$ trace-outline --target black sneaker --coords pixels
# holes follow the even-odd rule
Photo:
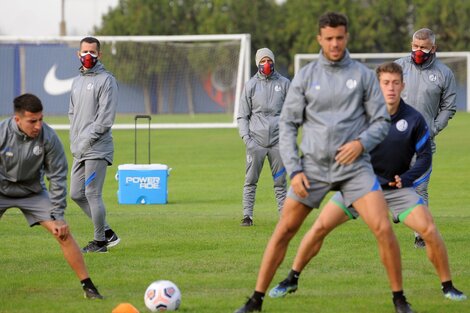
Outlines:
[[[233,313],[242,313],[255,312],[260,312],[262,307],[262,302],[259,302],[252,297],[250,297],[246,303],[240,308]]]
[[[395,307],[395,312],[398,313],[414,313],[412,309],[411,310],[411,305],[407,302],[405,296],[394,299],[393,298],[393,302]]]
[[[269,295],[272,298],[278,298],[286,296],[289,293],[293,293],[298,289],[298,285],[297,283],[293,283],[289,278],[287,278],[281,282],[276,286],[272,289],[270,290]]]
[[[415,248],[425,248],[425,242],[421,237],[417,236],[416,238],[415,236],[415,240],[414,244]]]
[[[81,249],[82,253],[107,253],[108,251],[107,247],[106,245],[102,246],[99,246],[97,242],[94,240],[92,241],[90,241],[85,247]]]
[[[244,226],[253,226],[253,221],[252,217],[251,217],[247,215],[246,214],[242,220],[241,219],[241,224],[239,225]]]
[[[113,233],[110,237],[106,237],[107,246],[108,248],[116,246],[122,240],[116,235],[117,234],[113,232]]]
[[[452,286],[451,288],[445,291],[443,289],[444,297],[446,298],[455,301],[463,301],[467,299],[467,297],[464,293]]]
[[[84,293],[84,297],[87,299],[103,299],[104,297],[99,293],[97,289],[93,288],[83,287]]]

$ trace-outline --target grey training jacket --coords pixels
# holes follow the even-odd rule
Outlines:
[[[103,65],[98,61],[94,67],[86,71],[81,70],[80,75],[73,80],[68,114],[70,122],[70,146],[73,157],[79,162],[88,159],[106,159],[110,165],[113,161],[113,155],[114,149],[111,128],[114,122],[116,113],[118,98],[118,88],[117,83],[114,77],[110,72],[106,71]]]
[[[298,171],[303,171],[310,178],[331,183],[337,182],[352,178],[357,173],[357,169],[365,165],[371,168],[369,152],[380,142],[384,139],[390,126],[390,118],[375,74],[364,65],[350,58],[347,50],[343,59],[337,62],[332,62],[325,58],[321,52],[317,61],[310,62],[298,72],[292,81],[282,110],[280,122],[280,148],[282,159],[289,175]],[[358,138],[366,151],[354,162],[350,165],[340,165],[334,160],[338,149],[341,145]],[[302,159],[297,146],[297,137],[300,126],[302,129],[302,140],[300,146]]]
[[[267,77],[257,72],[246,84],[240,102],[239,111],[237,117],[240,137],[244,139],[251,138],[259,145],[266,148],[271,147],[279,143],[279,119],[281,111],[290,83],[290,81],[275,71],[273,74]]]
[[[405,89],[402,93],[402,97],[404,101],[419,111],[424,117],[427,123],[431,133],[432,139],[442,130],[447,126],[448,122],[454,115],[456,111],[456,84],[454,75],[451,70],[447,66],[437,59],[435,54],[422,65],[417,65],[412,61],[411,56],[404,57],[395,61],[397,63],[402,66],[404,75]]]
[[[53,205],[52,210],[52,216],[58,220],[62,220],[66,206],[67,178],[68,165],[62,144],[54,130],[44,123],[41,131],[37,138],[30,138],[20,131],[13,117],[0,122],[0,194],[7,197],[15,198],[26,197],[47,190],[44,180],[44,175],[48,178],[49,184],[49,195]]]

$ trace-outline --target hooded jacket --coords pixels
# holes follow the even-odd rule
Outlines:
[[[239,132],[240,136],[245,142],[249,138],[253,139],[258,145],[267,148],[278,144],[279,140],[279,120],[284,100],[290,85],[290,81],[275,71],[267,77],[258,72],[246,83],[240,102],[239,111],[237,117]]]
[[[25,135],[18,127],[13,117],[0,122],[0,162],[0,194],[6,197],[17,198],[27,197],[47,190],[43,177],[47,177],[49,184],[49,195],[53,205],[51,214],[56,219],[63,219],[64,212],[66,207],[67,176],[68,168],[67,161],[62,144],[54,130],[45,123],[43,123],[42,129],[39,135],[35,138],[31,138]]]
[[[397,64],[402,65],[405,85],[405,89],[402,93],[402,97],[404,101],[419,111],[425,119],[431,134],[432,139],[442,130],[447,126],[448,122],[454,115],[456,111],[456,84],[454,75],[448,67],[436,58],[436,54],[433,54],[431,58],[421,65],[416,65],[411,58],[411,56],[404,57],[395,61]]]
[[[321,51],[317,61],[311,62],[302,68],[293,79],[284,104],[280,120],[280,150],[283,162],[290,176],[294,173],[302,171],[309,177],[329,183],[339,182],[354,177],[358,169],[367,166],[371,169],[369,152],[387,136],[390,125],[390,119],[375,73],[362,64],[351,59],[347,50],[343,58],[338,63],[326,59]],[[336,162],[335,158],[338,148],[344,144],[358,138],[365,150],[356,161],[349,165],[341,165]],[[297,137],[300,126],[302,129],[302,138],[299,151],[297,144]]]
[[[98,61],[94,67],[85,71],[81,67],[79,76],[75,78],[72,84],[72,88],[68,114],[70,122],[70,144],[72,155],[78,162],[89,159],[106,159],[110,165],[113,161],[113,155],[114,149],[111,128],[114,122],[117,108],[118,90],[117,82],[114,77],[110,72],[106,71],[102,63]]]

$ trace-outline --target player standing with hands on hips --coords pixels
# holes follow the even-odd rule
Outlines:
[[[8,208],[16,207],[20,209],[31,227],[41,225],[55,237],[62,250],[64,257],[81,282],[86,298],[93,299],[103,299],[90,278],[80,249],[72,235],[68,225],[64,219],[66,204],[68,166],[62,143],[53,129],[43,122],[43,107],[39,98],[31,94],[24,94],[14,99],[14,116],[10,118],[0,122],[0,172],[0,219]],[[49,189],[47,190],[44,180],[44,176],[48,179]]]
[[[247,302],[235,312],[240,313],[261,311],[263,300],[267,289],[285,256],[289,243],[312,210],[318,207],[328,192],[332,190],[341,191],[348,206],[353,205],[375,236],[379,247],[380,256],[387,273],[393,295],[396,313],[413,313],[403,293],[400,250],[388,216],[388,211],[382,190],[371,166],[369,152],[384,139],[389,130],[390,120],[377,80],[373,72],[362,64],[350,58],[347,48],[348,36],[348,18],[342,14],[330,12],[319,17],[317,39],[321,47],[318,61],[311,62],[300,70],[293,79],[282,110],[280,122],[280,148],[283,161],[291,178],[291,185],[282,212],[281,217],[268,243],[263,256],[254,292]],[[302,128],[301,155],[297,144],[299,128]]]
[[[80,43],[80,49],[77,54],[82,64],[79,76],[73,80],[69,109],[68,113],[70,122],[70,146],[73,157],[73,163],[71,171],[71,197],[92,220],[94,227],[94,240],[90,241],[82,250],[83,253],[94,252],[103,253],[108,251],[108,247],[112,247],[119,243],[120,239],[109,226],[106,221],[106,211],[102,196],[102,192],[105,179],[107,166],[112,165],[114,149],[111,128],[114,122],[117,107],[118,91],[117,83],[113,75],[106,70],[101,62],[100,42],[95,37],[84,37]]]
[[[279,149],[279,120],[282,107],[290,84],[289,80],[281,75],[274,69],[275,59],[273,52],[267,48],[261,48],[256,52],[255,61],[258,68],[257,72],[245,85],[240,102],[240,106],[237,118],[240,136],[246,144],[246,171],[243,192],[243,212],[244,216],[240,226],[253,226],[253,211],[257,186],[266,156],[269,162],[274,183],[274,191],[278,206],[278,210],[280,213],[287,193],[286,171],[282,161]]]
[[[436,153],[436,147],[434,139],[447,125],[449,120],[453,117],[456,111],[456,88],[455,77],[451,70],[438,59],[436,55],[437,46],[435,34],[429,28],[424,28],[417,31],[413,34],[411,46],[412,50],[411,55],[395,61],[402,66],[404,75],[405,89],[402,95],[404,101],[413,107],[425,117],[431,136],[432,153]],[[430,166],[426,172],[414,182],[415,186],[417,192],[423,199],[429,208],[428,193],[428,189],[432,167]],[[415,248],[423,248],[425,244],[419,233],[415,232]]]

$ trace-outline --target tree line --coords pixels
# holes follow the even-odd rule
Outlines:
[[[277,68],[283,68],[286,75],[293,76],[293,61],[295,53],[316,53],[320,50],[316,40],[318,17],[325,12],[330,11],[342,12],[348,16],[350,23],[350,38],[348,46],[351,53],[366,53],[405,52],[410,50],[411,37],[414,31],[426,26],[436,32],[438,51],[470,51],[470,33],[467,28],[470,23],[470,1],[462,0],[340,0],[333,1],[309,0],[288,0],[284,1],[266,0],[120,0],[118,5],[103,16],[102,26],[95,29],[96,35],[118,36],[137,35],[173,35],[250,33],[252,42],[252,57],[259,47],[269,47],[276,55]]]

